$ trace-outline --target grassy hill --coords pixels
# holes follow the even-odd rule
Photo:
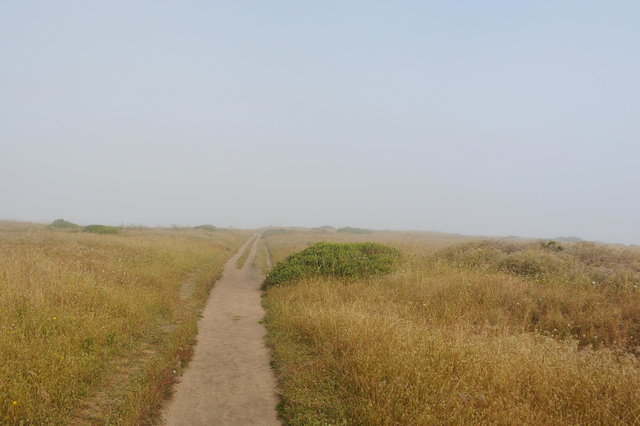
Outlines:
[[[346,242],[350,240],[380,242],[396,247],[402,254],[392,274],[346,280],[336,276],[311,276],[288,285],[269,287],[263,300],[268,312],[266,322],[283,396],[280,412],[288,424],[631,424],[640,422],[640,363],[638,359],[640,334],[640,250],[585,243],[541,242],[518,240],[474,240],[454,235],[375,232],[367,235],[323,234],[302,232],[269,235],[265,241],[277,262],[319,241]]]

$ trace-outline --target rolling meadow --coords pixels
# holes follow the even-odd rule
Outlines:
[[[370,231],[363,228],[268,228],[261,231],[254,266],[265,274],[262,303],[280,398],[279,413],[284,424],[430,425],[435,424],[639,424],[640,416],[640,249],[583,242],[484,238],[435,233]],[[154,424],[160,422],[159,413],[191,357],[197,334],[197,322],[210,290],[226,262],[252,235],[250,231],[225,230],[206,225],[193,228],[120,228],[91,225],[84,228],[61,220],[49,226],[16,222],[0,222],[0,424]],[[237,269],[247,264],[251,243],[234,260]]]
[[[264,232],[265,253],[285,266],[273,270],[263,301],[267,311],[266,323],[282,394],[280,412],[286,424],[359,424],[366,425],[471,424],[638,424],[640,420],[640,289],[640,250],[582,242],[573,243],[509,239],[495,240],[425,233],[375,232],[340,232],[319,228],[314,230],[274,229]],[[339,267],[313,257],[319,241],[338,243],[377,242],[397,249],[401,254],[392,271],[364,277],[341,275]],[[282,268],[296,273],[296,279],[283,280]],[[311,246],[305,258],[290,255]]]
[[[12,222],[0,222],[0,403],[0,424],[136,424],[152,422],[160,405],[189,357],[196,334],[196,322],[209,290],[221,273],[223,265],[248,237],[248,232],[220,230],[210,227],[163,229],[122,229],[97,225],[83,228],[57,220],[52,226]]]

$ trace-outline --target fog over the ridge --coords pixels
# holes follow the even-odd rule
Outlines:
[[[640,167],[640,56],[639,3],[629,1],[449,2],[246,2],[42,2],[13,0],[0,4],[0,219],[48,221],[61,217],[78,223],[214,225],[252,228],[269,225],[354,226],[381,229],[418,229],[471,234],[549,237],[573,235],[592,240],[640,244]]]

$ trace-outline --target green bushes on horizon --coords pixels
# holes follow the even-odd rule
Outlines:
[[[121,228],[112,226],[95,224],[88,225],[84,227],[71,222],[67,221],[63,219],[57,219],[47,226],[48,229],[57,230],[70,230],[79,231],[97,234],[118,234]]]
[[[263,237],[261,238],[265,238],[271,235],[285,234],[290,232],[292,232],[287,229],[283,228],[271,228],[273,229],[268,229],[264,231],[263,232],[261,236]]]
[[[208,224],[205,224],[201,225],[195,226],[192,228],[197,229],[209,231],[217,231],[218,229],[218,228],[212,225]]]
[[[74,223],[67,221],[63,219],[56,219],[49,225],[48,226],[49,229],[79,229],[82,228],[78,225]]]
[[[83,232],[86,232],[98,234],[118,234],[119,232],[119,228],[111,226],[94,224],[93,225],[89,225],[83,228]]]

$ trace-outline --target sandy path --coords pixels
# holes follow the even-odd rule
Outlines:
[[[276,412],[277,398],[275,392],[276,380],[270,366],[270,354],[265,344],[265,327],[259,323],[265,313],[261,305],[261,293],[259,289],[263,277],[253,264],[259,238],[255,238],[243,246],[226,264],[222,278],[214,285],[199,325],[198,339],[192,360],[175,390],[174,396],[164,409],[162,415],[163,423],[169,425],[280,425]],[[235,263],[248,243],[253,244],[251,252],[242,269],[236,269]]]

